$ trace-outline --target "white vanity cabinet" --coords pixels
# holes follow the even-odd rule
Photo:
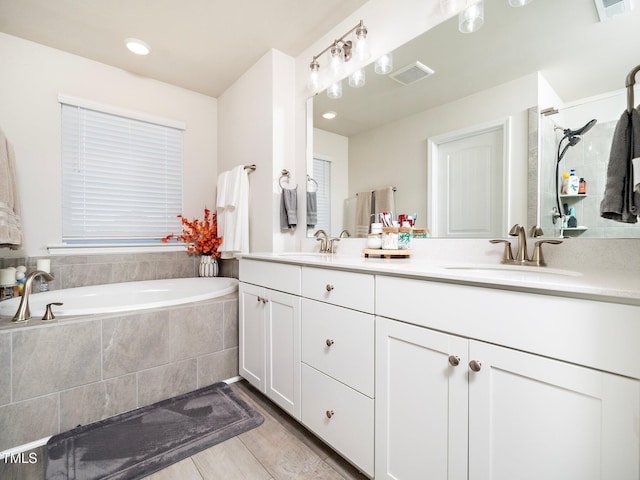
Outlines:
[[[372,275],[326,269],[302,267],[302,342],[302,407],[301,420],[306,426],[369,476],[373,477],[374,469],[374,315],[374,279]]]
[[[402,480],[432,478],[453,480],[572,479],[637,480],[640,476],[640,383],[637,371],[638,307],[465,286],[377,276],[376,318],[376,479]],[[419,309],[378,300],[403,296],[422,300]],[[562,312],[571,312],[578,316],[578,323]]]
[[[239,373],[243,377],[293,417],[300,419],[300,301],[300,266],[255,261],[243,259],[240,263],[239,308]]]

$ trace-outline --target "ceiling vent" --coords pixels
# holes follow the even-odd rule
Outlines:
[[[390,77],[399,83],[406,86],[414,83],[435,73],[432,69],[417,61],[416,61],[402,68],[397,70],[390,75]]]
[[[628,13],[632,10],[631,0],[594,0],[595,5],[601,22],[609,20],[618,15]]]

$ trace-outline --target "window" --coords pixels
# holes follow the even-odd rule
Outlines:
[[[331,183],[331,161],[313,158],[313,177],[318,185],[316,196],[317,200],[317,222],[315,229],[322,229],[330,233],[331,231],[331,191],[330,187]]]
[[[169,233],[180,231],[180,220],[176,217],[182,210],[182,129],[99,110],[60,100],[62,104],[62,189],[63,243],[136,243],[156,241]]]

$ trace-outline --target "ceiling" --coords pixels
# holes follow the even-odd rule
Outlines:
[[[387,76],[380,76],[367,69],[367,85],[359,90],[343,85],[343,98],[331,101],[323,92],[314,98],[314,126],[348,137],[406,116],[442,105],[535,72],[540,71],[564,102],[571,102],[601,93],[624,89],[626,76],[640,61],[637,37],[640,30],[640,9],[637,1],[629,14],[601,23],[593,0],[534,0],[523,8],[511,8],[506,0],[485,0],[485,22],[481,29],[471,34],[460,34],[457,28],[457,18],[450,19],[394,51],[394,71],[416,60],[435,70],[435,74],[408,86],[403,86]],[[330,122],[318,116],[329,110],[337,111],[338,117]],[[640,74],[636,82],[640,86]]]
[[[313,1],[291,0],[16,0],[0,0],[0,31],[15,36],[117,67],[141,75],[211,96],[216,98],[265,54],[271,47],[295,57],[364,4],[367,0],[325,0]],[[126,51],[124,40],[128,37],[140,38],[151,46],[152,53],[144,58]]]

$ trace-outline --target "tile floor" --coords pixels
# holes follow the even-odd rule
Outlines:
[[[266,418],[264,423],[258,427],[210,448],[147,477],[146,480],[295,480],[363,480],[367,478],[275,405],[246,382],[241,381],[231,385],[233,389]],[[44,480],[44,462],[39,460],[36,464],[10,465],[0,461],[0,479],[5,480]]]

